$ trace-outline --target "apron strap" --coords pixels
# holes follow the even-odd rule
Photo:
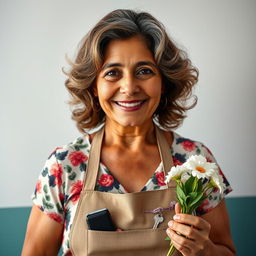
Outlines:
[[[105,127],[103,126],[95,135],[92,141],[91,146],[90,152],[84,180],[83,190],[92,191],[95,189],[99,167],[101,151],[101,147],[104,135],[104,131]],[[165,138],[163,133],[158,126],[155,125],[157,143],[160,155],[164,170],[165,176],[167,173],[173,165],[173,161],[170,150],[169,146]],[[171,187],[175,186],[175,182],[169,182],[167,187]]]
[[[163,165],[163,167],[165,175],[166,175],[174,164],[173,165],[173,160],[170,148],[165,137],[163,132],[159,127],[155,125],[157,142],[160,155]],[[175,187],[176,185],[175,181],[171,180],[167,185],[169,186],[167,187]]]
[[[101,150],[102,140],[103,142],[104,131],[105,127],[104,126],[98,131],[97,131],[92,141],[89,156],[87,167],[86,166],[86,171],[83,184],[83,190],[87,190],[93,191],[95,188],[98,173],[100,160]]]

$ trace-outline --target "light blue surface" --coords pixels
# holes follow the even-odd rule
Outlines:
[[[256,211],[256,197],[241,197],[239,198],[229,198],[226,200],[229,211],[232,231],[233,237],[237,250],[237,255],[242,256],[255,255],[254,251],[255,239],[255,235],[256,225],[254,216]],[[29,216],[30,211],[30,207],[24,207],[22,208],[0,208],[0,218],[1,222],[0,235],[0,256],[16,256],[20,255],[25,233],[27,221]]]

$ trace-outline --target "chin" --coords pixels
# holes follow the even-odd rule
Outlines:
[[[141,121],[143,120],[122,120],[116,123],[118,123],[118,124],[124,127],[133,127],[140,126],[144,124],[145,124],[145,120]]]

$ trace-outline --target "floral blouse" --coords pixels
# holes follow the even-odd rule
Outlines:
[[[49,156],[36,184],[36,188],[32,197],[33,203],[52,219],[60,223],[64,224],[64,228],[62,246],[62,255],[72,255],[69,246],[69,235],[80,195],[83,185],[83,181],[91,145],[89,140],[89,136],[86,135],[65,146],[56,148]],[[201,143],[182,137],[173,131],[174,139],[170,151],[173,157],[174,165],[179,165],[183,163],[192,155],[204,155],[209,162],[217,162],[208,148]],[[103,163],[100,162],[97,183],[94,190],[115,193],[129,193],[126,190],[111,173]],[[164,181],[165,177],[161,162],[152,176],[145,185],[142,191],[165,189],[167,186]],[[218,205],[223,196],[219,192],[217,188],[203,203],[197,210],[198,215],[205,214]],[[219,173],[223,176],[226,187],[224,191],[224,195],[228,194],[232,190],[227,180],[219,167]]]

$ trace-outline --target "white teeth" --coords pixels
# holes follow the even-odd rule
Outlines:
[[[141,101],[137,102],[127,103],[121,102],[117,102],[118,105],[126,107],[134,107],[139,105],[143,102]]]

